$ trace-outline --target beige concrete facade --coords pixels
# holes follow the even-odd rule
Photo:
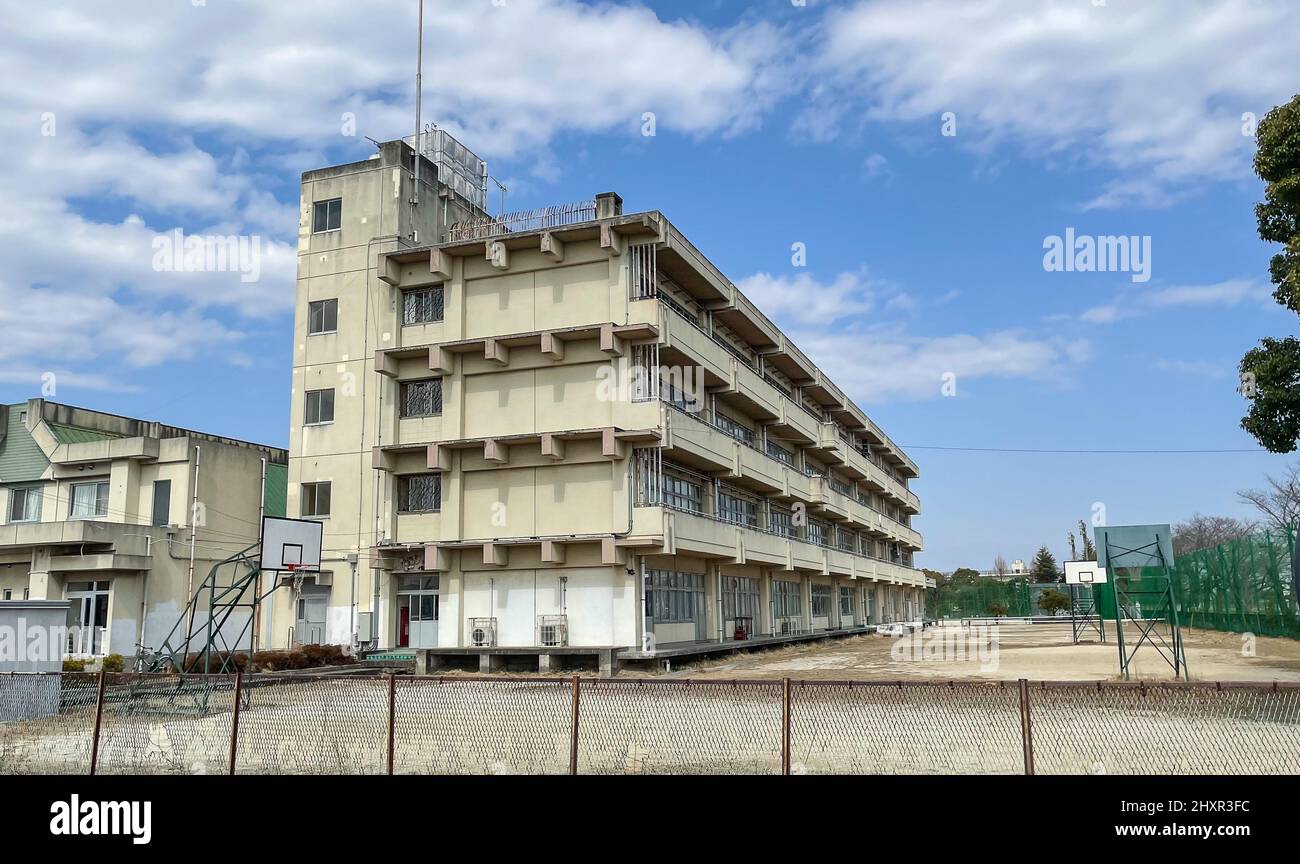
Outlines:
[[[283,450],[32,398],[24,405],[0,406],[0,457],[3,506],[0,522],[0,600],[73,600],[72,619],[84,613],[82,632],[67,653],[76,655],[135,654],[138,642],[157,649],[181,615],[193,590],[215,563],[257,542],[267,473],[278,468],[282,490],[288,454]],[[247,623],[247,615],[227,622],[232,635]],[[242,647],[252,640],[250,627]]]
[[[654,649],[673,643],[735,637],[738,624],[751,634],[802,632],[921,618],[925,579],[911,561],[922,540],[910,523],[920,504],[908,483],[919,474],[915,463],[658,211],[625,214],[612,193],[542,219],[487,220],[441,183],[422,184],[418,202],[412,202],[409,147],[388,143],[375,159],[303,175],[288,515],[323,519],[326,563],[316,595],[329,594],[328,640],[378,647],[472,648],[477,637],[499,647],[585,646]],[[337,230],[327,218],[336,198],[342,207]],[[293,596],[286,593],[278,620],[288,621]]]

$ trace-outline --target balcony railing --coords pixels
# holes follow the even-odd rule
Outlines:
[[[594,199],[510,213],[496,217],[486,216],[454,223],[448,230],[448,240],[461,242],[522,232],[547,229],[593,220],[597,217]]]

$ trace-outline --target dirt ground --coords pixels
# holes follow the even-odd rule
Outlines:
[[[1011,624],[993,628],[965,630],[957,626],[929,628],[922,634],[900,637],[869,635],[732,655],[673,666],[670,677],[767,679],[788,677],[808,680],[929,678],[933,679],[1087,681],[1119,679],[1119,660],[1113,625],[1107,627],[1108,642],[1089,641],[1074,645],[1069,624]],[[1259,637],[1254,640],[1252,657],[1241,634],[1185,629],[1184,641],[1191,681],[1300,681],[1300,641],[1282,638]],[[1134,677],[1149,680],[1172,680],[1172,669],[1155,649],[1144,644],[1134,657]],[[1130,649],[1139,634],[1125,630]]]

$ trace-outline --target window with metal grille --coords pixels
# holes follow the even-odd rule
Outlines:
[[[810,587],[811,616],[816,617],[829,617],[831,608],[832,592],[832,586],[828,585],[813,583]]]
[[[838,548],[844,551],[856,552],[856,534],[839,526],[836,530]]]
[[[313,224],[313,233],[319,233],[341,229],[341,197],[314,203]]]
[[[754,442],[754,432],[750,429],[727,415],[715,412],[714,423],[717,428],[734,438],[752,446]]]
[[[828,476],[830,488],[838,493],[849,497],[853,497],[853,491],[851,486],[845,481],[830,473]]]
[[[766,441],[766,451],[768,455],[792,467],[797,467],[797,462],[794,452],[770,440]]]
[[[338,299],[333,299],[308,302],[308,334],[313,335],[337,331]]]
[[[769,530],[773,533],[787,537],[795,537],[791,511],[771,505],[769,511]]]
[[[334,406],[335,392],[333,388],[328,389],[310,390],[305,393],[305,415],[304,422],[309,425],[314,424],[331,423],[334,419]]]
[[[722,576],[722,603],[724,620],[733,620],[740,616],[756,620],[758,616],[760,593],[758,579],[749,577]]]
[[[424,417],[437,415],[442,412],[442,378],[432,378],[422,380],[402,382],[400,389],[400,417],[405,418]]]
[[[688,623],[703,619],[705,607],[704,598],[704,574],[665,570],[649,570],[647,576],[648,601],[654,623]]]
[[[664,506],[699,513],[703,512],[702,501],[702,485],[683,477],[665,472],[662,478],[662,502]]]
[[[796,617],[802,614],[800,586],[799,582],[779,580],[773,580],[771,584],[772,594],[773,613],[776,618]]]
[[[759,523],[757,502],[737,490],[724,487],[719,489],[718,498],[718,517],[725,521],[756,528]]]
[[[399,511],[407,513],[440,511],[441,501],[441,474],[422,474],[420,475],[407,475],[399,477]]]
[[[442,321],[444,314],[444,290],[442,285],[404,291],[402,295],[402,321],[404,325],[411,325]]]
[[[840,611],[841,619],[846,623],[852,622],[854,616],[855,598],[855,590],[847,587],[840,587]]]
[[[817,545],[828,545],[830,536],[831,526],[827,523],[813,519],[809,519],[807,526],[807,541]]]

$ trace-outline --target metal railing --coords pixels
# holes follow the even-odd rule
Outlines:
[[[773,774],[1053,773],[1066,774],[1300,774],[1300,684],[976,681],[839,681],[400,676],[376,674],[260,674],[180,680],[172,676],[65,674],[0,676],[0,773],[439,774]],[[190,710],[189,689],[208,688],[202,710]]]
[[[594,200],[589,200],[509,213],[497,217],[485,216],[455,223],[448,228],[448,241],[461,242],[522,232],[547,229],[594,220],[596,216],[596,206]]]

